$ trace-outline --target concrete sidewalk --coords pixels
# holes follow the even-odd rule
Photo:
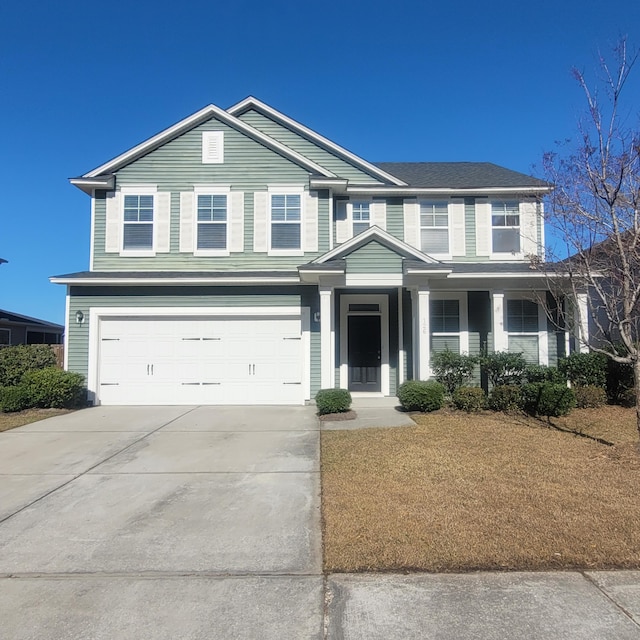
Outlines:
[[[352,402],[352,409],[358,416],[352,420],[330,421],[321,421],[321,430],[347,430],[377,427],[392,427],[415,426],[415,422],[411,419],[410,415],[402,411],[399,401],[396,397],[369,398],[363,397],[353,397]]]

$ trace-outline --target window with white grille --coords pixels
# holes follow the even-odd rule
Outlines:
[[[431,254],[450,254],[449,241],[449,218],[448,203],[445,201],[422,201],[420,204],[420,227],[421,249],[424,253]]]

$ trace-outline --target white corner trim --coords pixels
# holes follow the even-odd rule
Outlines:
[[[95,241],[95,219],[96,215],[95,210],[95,201],[96,191],[94,188],[91,193],[90,222],[90,245],[89,268],[90,272],[94,270]],[[65,349],[65,359],[66,357],[66,347]]]
[[[66,372],[68,369],[69,345],[70,314],[70,298],[69,287],[67,287],[67,290],[65,302],[65,325],[64,340],[63,367]]]

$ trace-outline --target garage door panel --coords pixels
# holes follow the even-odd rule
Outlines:
[[[99,400],[106,404],[301,404],[304,400],[302,386],[303,356],[300,318],[228,316],[224,318],[187,318],[165,317],[108,318],[101,321],[98,387]]]

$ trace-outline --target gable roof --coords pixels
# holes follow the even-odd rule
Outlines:
[[[394,251],[403,257],[412,259],[420,262],[432,264],[440,264],[440,262],[407,244],[378,227],[374,225],[312,261],[309,265],[322,264],[335,260],[343,258],[359,248],[374,240]]]
[[[208,120],[214,118],[243,133],[302,166],[313,173],[330,178],[336,178],[335,174],[323,167],[233,116],[213,104],[211,104],[116,157],[100,166],[84,174],[79,178],[72,178],[71,183],[77,182],[79,187],[84,180],[112,173],[117,170]]]
[[[375,165],[402,178],[409,186],[420,188],[433,188],[464,189],[501,187],[508,188],[530,188],[535,187],[543,190],[552,188],[550,184],[544,181],[500,166],[489,162],[382,162]]]
[[[232,116],[238,116],[247,111],[253,109],[292,130],[323,148],[348,161],[359,168],[381,180],[399,186],[406,186],[407,184],[404,180],[390,173],[378,165],[369,162],[351,152],[291,118],[274,109],[251,95],[240,102],[226,110]]]

